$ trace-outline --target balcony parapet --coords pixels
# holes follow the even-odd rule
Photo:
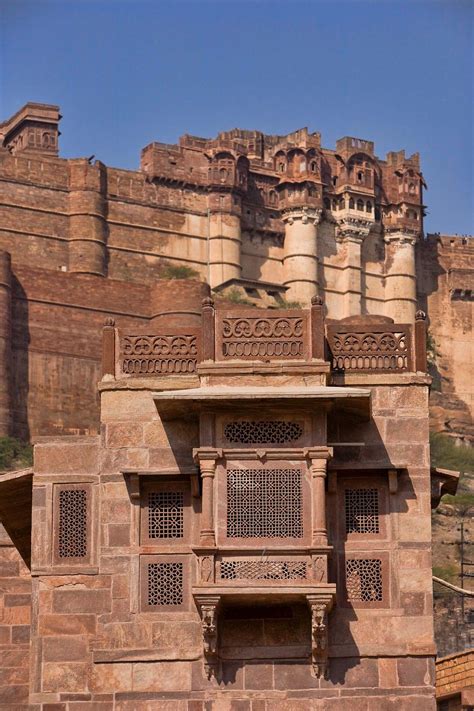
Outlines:
[[[220,309],[216,310],[211,299],[204,299],[201,326],[168,328],[154,326],[132,332],[116,327],[112,320],[108,320],[103,328],[102,373],[105,379],[117,379],[197,376],[220,370],[229,370],[233,373],[266,372],[311,372],[326,373],[331,369],[333,375],[353,373],[392,374],[426,372],[426,316],[422,311],[417,312],[415,324],[397,323],[385,316],[359,316],[325,324],[323,303],[319,297],[313,297],[311,309]]]

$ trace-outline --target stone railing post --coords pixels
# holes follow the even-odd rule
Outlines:
[[[204,298],[202,304],[202,361],[215,361],[215,314],[214,301],[210,298]]]
[[[109,375],[115,376],[115,320],[110,318],[105,321],[102,334],[102,377]]]
[[[322,298],[318,296],[313,296],[311,300],[311,357],[314,359],[325,360],[325,326],[324,307]]]
[[[415,369],[418,372],[426,372],[427,366],[427,346],[426,341],[427,337],[426,316],[425,312],[420,310],[416,312],[415,321],[415,355],[414,353]]]

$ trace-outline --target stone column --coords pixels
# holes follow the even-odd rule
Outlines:
[[[103,276],[107,276],[107,239],[108,227],[106,217],[107,210],[106,191],[106,170],[104,165],[98,162],[94,165],[89,164],[88,159],[69,160],[70,178],[69,209],[69,271]]]
[[[283,284],[289,287],[286,295],[287,301],[298,301],[303,306],[309,306],[312,297],[318,294],[318,267],[317,244],[317,227],[323,210],[316,208],[298,207],[285,210],[282,216],[285,226],[285,232],[283,266]]]
[[[337,229],[337,239],[345,248],[346,256],[343,270],[342,289],[344,293],[344,317],[357,315],[361,315],[362,289],[362,270],[361,249],[363,241],[369,234],[371,223],[363,220],[350,218],[343,218],[340,222]]]
[[[11,335],[11,261],[9,252],[0,251],[0,436],[8,436],[12,434],[11,409]]]
[[[385,314],[399,323],[414,323],[417,305],[416,296],[416,284],[415,251],[416,237],[400,231],[385,234],[386,253],[385,298]]]
[[[215,546],[214,502],[214,484],[216,464],[215,460],[200,460],[200,468],[202,480],[202,505],[201,522],[200,545],[209,546]]]
[[[325,484],[327,465],[327,459],[311,459],[312,488],[313,502],[313,519],[312,546],[327,546],[328,542],[327,535],[326,512],[326,503]]]
[[[230,213],[223,210],[212,211],[209,215],[209,271],[210,287],[215,287],[233,278],[240,278],[242,269],[241,264],[241,225],[240,216]]]

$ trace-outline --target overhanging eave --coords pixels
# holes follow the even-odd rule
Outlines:
[[[303,407],[326,406],[349,411],[365,419],[370,419],[370,389],[349,387],[311,386],[271,386],[265,387],[247,386],[241,387],[219,386],[206,386],[199,388],[154,392],[153,398],[163,419],[170,419],[197,414],[203,409],[207,409],[211,406],[218,409],[234,408],[240,406],[262,407],[271,405],[272,408],[294,406]]]
[[[16,471],[0,474],[0,519],[7,533],[28,567],[31,563],[31,530],[32,508],[32,491],[33,469]]]

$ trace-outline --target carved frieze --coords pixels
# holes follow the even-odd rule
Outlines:
[[[224,360],[231,359],[265,360],[284,359],[301,359],[305,357],[308,336],[307,320],[305,314],[300,312],[297,316],[285,312],[277,316],[264,315],[256,316],[252,315],[238,316],[227,315],[221,319],[219,336],[220,348],[219,358]]]
[[[190,373],[195,372],[198,355],[197,335],[124,335],[121,340],[121,368],[123,373],[129,375],[169,374]]]
[[[382,327],[378,330],[369,331],[354,329],[340,330],[330,327],[328,331],[328,341],[332,356],[332,368],[337,371],[345,371],[352,370],[373,372],[378,371],[385,372],[408,371],[411,366],[411,336],[409,327],[397,326],[392,329]]]

